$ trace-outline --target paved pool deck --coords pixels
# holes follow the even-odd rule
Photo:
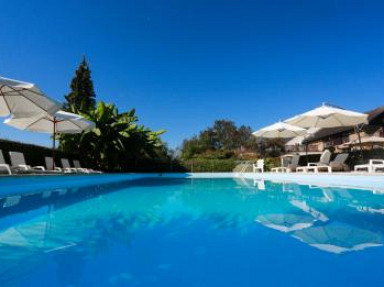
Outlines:
[[[271,173],[268,172],[264,173],[198,173],[176,174],[161,174],[165,177],[179,177],[181,176],[191,178],[240,178],[254,180],[264,180],[285,183],[295,183],[307,185],[314,185],[324,187],[339,187],[359,189],[367,189],[377,191],[384,192],[384,174],[379,174],[357,173],[352,172],[346,173],[321,173],[317,174],[311,173]]]
[[[130,181],[148,178],[157,178],[161,177],[166,178],[205,178],[209,179],[216,178],[237,178],[243,180],[264,180],[285,183],[296,183],[306,185],[312,185],[322,187],[338,187],[359,189],[372,190],[376,192],[384,193],[384,174],[374,175],[370,174],[344,173],[337,173],[329,174],[325,173],[315,174],[291,173],[235,173],[230,172],[226,173],[169,173],[113,174],[91,175],[48,176],[14,176],[0,177],[0,197],[12,194],[29,194],[46,190],[59,190],[73,187],[74,188],[95,185],[112,184],[124,181]]]
[[[268,172],[264,173],[238,173],[228,172],[226,173],[180,173],[148,174],[131,174],[132,178],[160,177],[175,178],[237,178],[253,180],[264,180],[285,183],[295,183],[307,185],[314,185],[324,187],[338,187],[360,189],[367,189],[379,192],[384,192],[384,174],[375,174],[347,172],[341,173],[321,173],[317,174],[311,173],[272,173]]]

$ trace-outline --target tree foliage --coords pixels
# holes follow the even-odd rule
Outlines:
[[[88,110],[95,109],[96,101],[95,99],[96,97],[94,90],[93,82],[91,76],[91,71],[89,67],[85,57],[84,56],[82,61],[75,72],[75,75],[71,82],[70,87],[71,90],[65,97],[66,100],[65,109],[68,110],[70,106],[74,106],[77,110],[83,112],[87,112]]]
[[[256,139],[252,135],[252,131],[250,127],[244,126],[237,127],[233,121],[225,120],[216,120],[212,126],[202,131],[198,135],[184,141],[181,148],[181,157],[184,159],[188,159],[200,156],[216,158],[228,158],[233,157],[234,154],[245,150],[255,151],[257,147]]]
[[[79,114],[97,125],[94,129],[78,134],[63,134],[58,136],[60,150],[64,152],[75,153],[89,166],[106,171],[133,171],[140,161],[148,163],[152,160],[160,161],[168,160],[169,157],[167,147],[161,140],[159,136],[166,131],[153,131],[143,126],[138,124],[138,118],[133,108],[127,112],[120,113],[117,107],[113,104],[107,104],[100,101],[96,106],[96,97],[91,76],[91,72],[85,58],[84,58],[77,69],[74,77],[70,84],[71,92],[65,96],[66,101],[65,106],[66,110],[73,113]]]
[[[78,111],[75,105],[68,106],[71,112],[79,113],[87,119],[93,121],[96,125],[95,129],[74,135],[66,135],[64,134],[59,136],[60,144],[60,149],[65,152],[74,151],[78,151],[80,156],[86,161],[99,169],[111,171],[124,171],[132,168],[136,161],[145,158],[156,158],[166,156],[166,151],[159,137],[165,131],[154,131],[137,124],[138,120],[134,109],[120,114],[118,110],[113,104],[107,104],[103,102],[99,102],[96,108],[84,112]]]

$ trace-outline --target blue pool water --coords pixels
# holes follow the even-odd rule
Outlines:
[[[0,206],[0,286],[171,286],[195,287],[261,286],[384,286],[382,272],[384,265],[383,235],[384,231],[384,195],[373,191],[287,184],[249,180],[227,179],[147,178],[127,179],[104,176],[77,178],[66,177],[43,179],[1,179]]]

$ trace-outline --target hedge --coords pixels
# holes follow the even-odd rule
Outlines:
[[[232,159],[192,159],[190,160],[185,160],[181,162],[181,164],[187,171],[192,172],[231,172],[236,166],[239,162],[238,160]]]

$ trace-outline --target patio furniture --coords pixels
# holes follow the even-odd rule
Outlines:
[[[322,165],[307,167],[307,172],[312,171],[316,173],[318,173],[322,170],[326,170],[329,174],[330,173],[334,171],[348,171],[349,169],[348,165],[345,164],[346,160],[348,159],[349,155],[348,153],[341,153],[343,154],[338,154],[335,159],[331,161],[329,165]]]
[[[77,173],[77,169],[72,167],[71,166],[68,159],[64,158],[62,158],[61,161],[62,167],[64,172],[67,173]]]
[[[11,169],[9,165],[9,164],[6,163],[3,155],[2,150],[0,150],[0,170],[5,170],[7,173],[11,175],[12,173]]]
[[[256,164],[253,164],[253,171],[254,173],[259,171],[259,172],[263,173],[264,171],[264,159],[260,159],[258,160],[257,160]]]
[[[95,127],[94,123],[85,119],[79,115],[63,111],[58,111],[53,114],[43,114],[39,116],[34,115],[19,116],[14,115],[10,118],[4,121],[4,123],[17,129],[43,133],[48,133],[52,134],[52,159],[53,157],[52,165],[55,160],[55,152],[56,134],[74,134],[83,132],[83,131],[91,129]],[[53,171],[54,167],[53,165],[49,169]]]
[[[347,127],[356,126],[367,122],[368,115],[361,113],[353,111],[347,110],[324,103],[319,107],[284,121],[289,124],[305,128],[324,128],[343,127]]]
[[[45,160],[46,170],[50,170],[58,173],[62,172],[62,168],[54,166],[53,158],[51,157],[45,157]],[[51,168],[54,167],[54,169]]]
[[[349,157],[349,154],[347,153],[340,153],[342,154],[338,154],[334,160],[330,162],[330,165],[332,169],[332,173],[334,171],[349,171],[350,169],[346,162]]]
[[[295,172],[297,167],[298,167],[300,158],[300,155],[293,155],[291,161],[286,167],[282,166],[273,168],[270,170],[273,172],[282,172],[284,173]]]
[[[319,162],[315,163],[308,163],[308,165],[307,166],[297,167],[296,170],[298,172],[302,172],[306,173],[311,170],[315,172],[318,172],[320,166],[320,169],[327,169],[329,173],[330,172],[332,171],[329,166],[330,160],[332,154],[329,150],[325,150],[322,154],[320,158]]]
[[[354,171],[357,172],[365,171],[365,170],[369,173],[374,173],[381,169],[384,169],[384,160],[380,159],[371,159],[368,164],[358,165],[357,164],[354,168]]]
[[[90,171],[86,168],[82,168],[80,163],[79,160],[73,160],[73,164],[77,171],[79,172],[86,173],[90,173]]]
[[[45,170],[46,169],[42,166],[33,166],[27,165],[24,156],[24,154],[20,152],[9,152],[10,157],[11,161],[12,169],[13,169],[20,172],[34,172],[43,173]]]
[[[280,121],[274,124],[261,129],[253,133],[254,136],[262,138],[292,138],[300,135],[304,135],[306,133],[306,129],[285,123]]]
[[[12,114],[12,117],[29,117],[29,118],[53,113],[59,110],[61,106],[60,103],[48,97],[34,84],[0,77],[0,117],[6,117]]]

